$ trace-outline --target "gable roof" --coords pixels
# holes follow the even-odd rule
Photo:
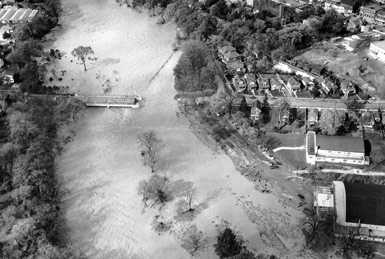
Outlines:
[[[351,152],[365,153],[364,141],[363,139],[354,137],[344,136],[336,136],[320,135],[316,135],[316,145],[320,148],[318,149],[336,151]]]
[[[234,52],[236,49],[234,47],[230,46],[224,46],[220,48],[218,48],[218,51],[224,54],[228,52]]]
[[[236,58],[240,56],[237,52],[233,51],[234,52],[226,52],[224,55],[225,58],[227,59]]]

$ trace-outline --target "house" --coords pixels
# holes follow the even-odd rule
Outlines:
[[[247,83],[248,88],[251,89],[256,89],[258,87],[257,82],[257,80],[255,74],[250,73],[246,73],[244,76],[245,79]]]
[[[372,111],[365,111],[361,116],[361,122],[363,126],[363,127],[368,128],[373,128],[373,126],[375,122],[374,115]]]
[[[312,109],[308,109],[308,122],[309,126],[313,125],[319,121],[319,113],[318,109],[314,108]]]
[[[315,85],[313,81],[312,79],[311,81],[311,79],[307,77],[303,77],[301,81],[302,83],[305,87],[306,88],[309,90],[312,90],[313,89]]]
[[[218,51],[219,55],[221,55],[222,58],[226,53],[230,52],[234,52],[237,50],[234,47],[230,46],[224,46],[222,47],[218,47]]]
[[[14,67],[10,67],[6,69],[2,72],[2,76],[1,76],[5,84],[6,83],[10,84],[14,83],[14,76],[17,71],[18,71],[17,67],[13,66]]]
[[[246,0],[247,5],[253,7],[253,8],[256,7],[258,2],[256,1],[258,0]]]
[[[363,20],[367,21],[369,23],[375,23],[375,21],[376,13],[381,10],[385,8],[377,4],[368,4],[370,5],[362,6],[361,5],[360,9],[359,13]]]
[[[322,66],[314,64],[309,64],[307,67],[309,72],[314,75],[316,76],[320,76],[322,73],[324,69]]]
[[[358,16],[354,17],[354,16],[350,18],[348,23],[347,30],[353,32],[355,32],[359,30],[360,29],[361,21],[361,17]]]
[[[315,164],[318,162],[341,163],[346,164],[365,165],[369,164],[369,158],[365,156],[365,151],[364,140],[360,138],[351,137],[345,136],[338,136],[316,135],[314,131],[309,131],[306,136],[306,161],[310,164]]]
[[[227,64],[228,63],[233,62],[239,60],[239,59],[241,56],[237,52],[233,51],[229,52],[227,52],[223,55],[222,60],[223,62]]]
[[[353,0],[326,0],[325,3],[325,10],[327,10],[334,9],[337,13],[342,14],[346,16],[352,15],[354,2]]]
[[[282,86],[281,82],[277,81],[279,80],[273,77],[270,80],[271,91],[277,90],[281,90]]]
[[[333,181],[332,185],[330,188],[333,195],[333,203],[323,203],[327,206],[331,206],[334,216],[334,235],[337,237],[344,237],[353,235],[355,239],[370,241],[385,242],[385,219],[384,215],[385,211],[385,186],[383,185],[368,184],[337,181]]]
[[[258,80],[257,78],[259,89],[262,90],[269,90],[270,88],[269,78],[267,76],[259,75]]]
[[[385,41],[376,41],[378,42],[374,42],[370,43],[369,52],[369,54],[375,58],[381,60],[379,61],[385,62]]]
[[[375,24],[382,26],[384,26],[385,24],[385,7],[384,9],[378,10],[375,14]]]
[[[353,95],[356,94],[356,90],[355,87],[350,81],[346,80],[342,80],[340,84],[340,87],[345,96]]]
[[[230,73],[234,74],[235,73],[244,73],[246,71],[244,67],[244,65],[241,61],[237,60],[233,61],[230,62],[226,64],[228,65],[226,65]]]
[[[246,83],[243,79],[238,76],[240,75],[235,75],[232,80],[233,82],[233,84],[237,92],[243,92],[247,87]]]
[[[328,79],[321,81],[321,85],[322,89],[326,92],[325,93],[329,94],[331,90],[333,90],[337,89],[337,85],[332,82],[332,81]]]
[[[291,115],[290,109],[289,107],[285,107],[284,110],[283,108],[279,115],[279,123],[282,124],[288,123],[290,121],[290,117]]]
[[[300,90],[301,86],[301,85],[294,77],[290,77],[289,80],[288,80],[286,85],[289,91],[291,92]]]
[[[258,100],[254,102],[251,107],[251,111],[250,116],[253,121],[257,121],[261,118],[262,108],[262,103]]]

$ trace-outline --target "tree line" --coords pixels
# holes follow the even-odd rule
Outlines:
[[[71,98],[54,100],[49,98],[34,98],[11,96],[1,103],[0,126],[2,136],[0,146],[0,223],[1,229],[0,258],[19,259],[27,258],[58,259],[77,259],[81,256],[73,252],[63,237],[64,225],[60,216],[61,199],[63,195],[60,186],[60,180],[55,173],[54,158],[59,151],[61,142],[58,135],[58,129],[68,122],[76,119],[83,106],[81,102]],[[42,80],[44,69],[38,65],[34,58],[40,55],[42,51],[40,41],[57,23],[60,10],[60,0],[45,0],[43,1],[27,1],[32,4],[41,3],[44,8],[43,16],[39,17],[29,24],[25,24],[17,27],[12,35],[14,43],[10,48],[4,47],[2,51],[6,58],[5,65],[17,65],[20,69],[21,91],[37,93],[43,91]]]

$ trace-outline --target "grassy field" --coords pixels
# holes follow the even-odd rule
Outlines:
[[[294,170],[303,169],[308,167],[308,165],[306,162],[305,150],[281,150],[274,153],[279,156],[284,163],[290,166],[292,170]]]
[[[281,147],[297,147],[304,146],[305,144],[305,139],[306,135],[304,134],[288,134],[270,133],[266,133],[279,139],[281,143],[280,146]]]

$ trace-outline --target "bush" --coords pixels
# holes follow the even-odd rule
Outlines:
[[[241,253],[243,246],[243,240],[236,236],[232,230],[232,229],[226,227],[220,234],[217,239],[217,243],[218,244],[214,245],[216,254],[221,258],[225,258],[233,256],[235,256]]]

